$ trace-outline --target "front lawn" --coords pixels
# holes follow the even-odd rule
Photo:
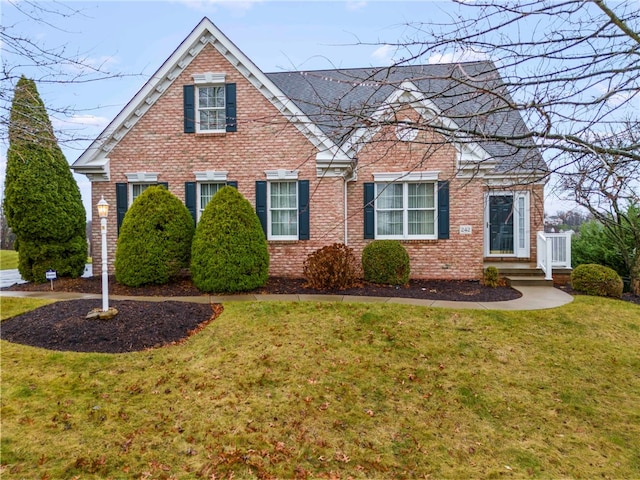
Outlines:
[[[1,341],[2,379],[2,478],[413,478],[572,477],[639,478],[640,468],[640,307],[626,302],[578,296],[573,303],[557,309],[527,312],[468,311],[363,303],[227,303],[221,316],[183,344],[136,353],[112,355],[53,352]],[[18,313],[25,299],[1,298],[3,318]]]
[[[0,250],[0,270],[17,269],[18,267],[18,252],[14,250]]]

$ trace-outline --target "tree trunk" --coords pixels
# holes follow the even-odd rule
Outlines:
[[[640,295],[640,251],[636,251],[633,263],[630,270],[630,287],[632,292],[636,295]]]

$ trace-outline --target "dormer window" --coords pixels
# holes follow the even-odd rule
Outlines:
[[[236,83],[226,83],[226,77],[224,73],[216,73],[209,72],[193,75],[194,85],[184,85],[184,133],[214,133],[233,132],[237,131],[236,118]]]

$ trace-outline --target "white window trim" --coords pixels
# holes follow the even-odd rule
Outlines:
[[[211,183],[226,183],[227,181],[228,171],[220,171],[210,170],[208,171],[194,172],[196,182]]]
[[[132,173],[125,173],[128,183],[157,183],[159,174],[156,172],[136,172]]]
[[[439,171],[409,171],[407,172],[389,172],[373,173],[374,181],[377,182],[384,183],[421,182],[427,182],[438,181],[439,175]]]
[[[272,232],[272,220],[271,197],[271,186],[272,182],[288,182],[290,183],[295,182],[296,188],[296,200],[295,211],[297,216],[299,209],[299,194],[297,180],[297,171],[295,171],[295,178],[293,178],[291,171],[279,170],[281,171],[269,171],[272,172],[289,172],[289,176],[286,178],[276,177],[278,178],[270,178],[269,174],[266,171],[268,180],[267,183],[267,240],[290,241],[295,241],[299,240],[299,218],[296,222],[296,231],[295,235],[274,235]]]
[[[203,85],[207,86],[213,84],[226,84],[226,73],[210,72],[203,72],[205,73],[193,74],[192,77],[196,85]]]
[[[421,172],[415,172],[414,175],[409,174],[410,181],[404,180],[406,176],[401,177],[403,181],[383,180],[388,175],[392,175],[397,179],[399,173],[389,174],[373,174],[376,181],[375,186],[374,217],[374,235],[375,239],[386,240],[436,240],[438,237],[438,199],[437,172],[422,172],[423,173],[436,173],[436,177],[434,180],[430,174],[427,179],[420,176],[420,180],[415,180]],[[409,235],[408,206],[408,185],[411,183],[433,183],[434,203],[434,207],[429,209],[434,211],[433,229],[434,233],[430,235]],[[383,183],[394,184],[402,184],[403,188],[403,235],[378,235],[378,185]]]
[[[265,170],[266,179],[269,181],[281,181],[294,180],[298,180],[298,176],[299,174],[298,170],[291,170],[280,169],[276,170]]]
[[[134,185],[154,185],[158,184],[158,178],[159,174],[156,172],[134,172],[130,173],[125,173],[127,180],[127,187],[128,193],[127,197],[128,201],[128,208],[131,206],[134,200],[134,195],[133,193]]]

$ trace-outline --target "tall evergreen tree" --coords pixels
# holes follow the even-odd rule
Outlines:
[[[9,127],[9,149],[7,155],[4,208],[8,224],[16,235],[19,258],[19,271],[26,281],[45,282],[45,272],[50,269],[56,270],[59,276],[79,277],[83,272],[87,254],[85,224],[86,218],[80,192],[65,158],[58,144],[48,115],[34,82],[22,76],[17,83],[11,109]]]

